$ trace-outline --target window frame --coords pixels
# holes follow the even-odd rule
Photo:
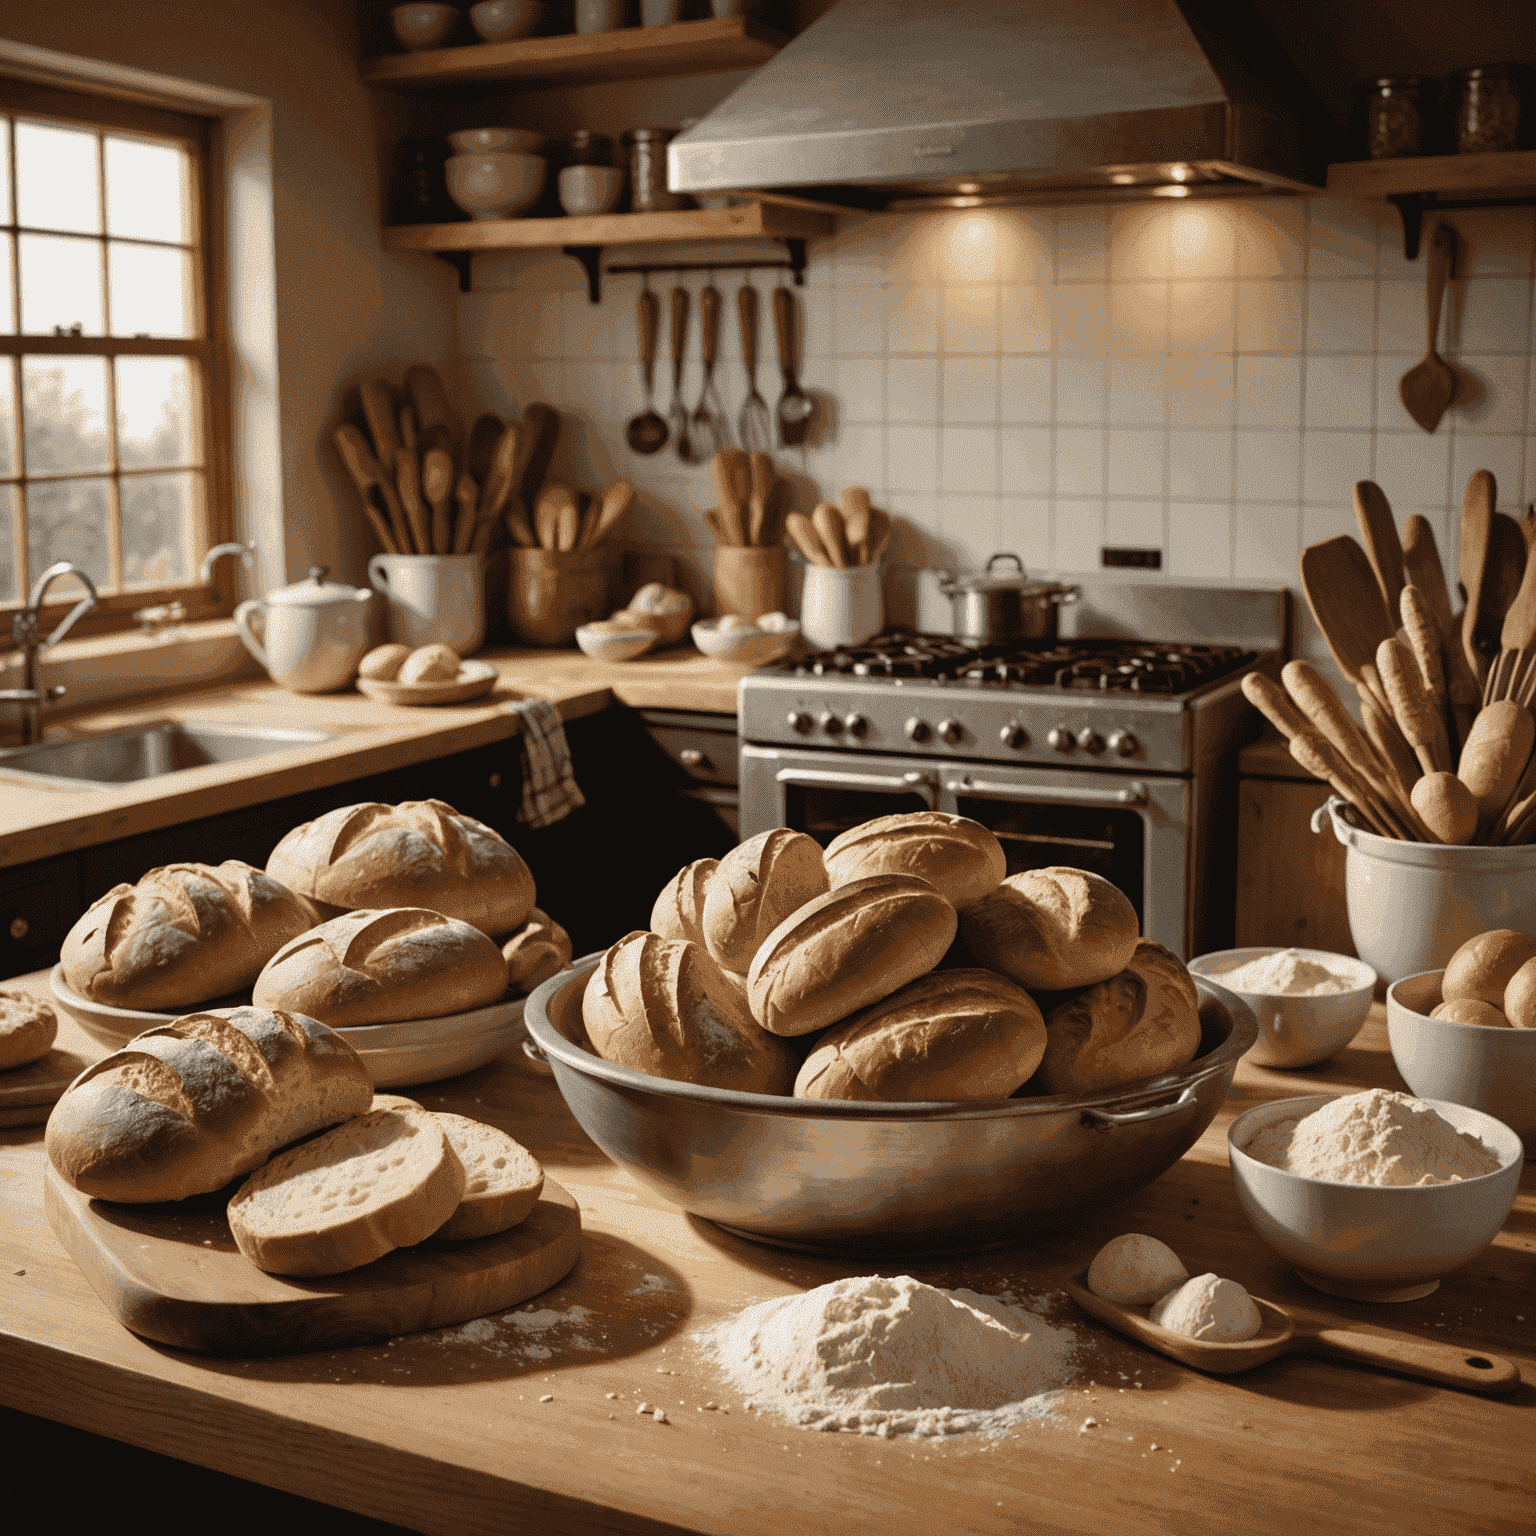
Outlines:
[[[0,333],[0,366],[13,367],[16,356],[183,356],[196,359],[201,383],[204,494],[203,516],[189,550],[190,580],[104,593],[97,607],[70,631],[73,637],[133,630],[137,610],[176,602],[192,621],[228,616],[236,600],[236,573],[231,568],[215,572],[207,584],[195,574],[207,549],[235,538],[230,344],[224,187],[216,170],[224,160],[224,122],[218,115],[146,104],[116,94],[43,84],[0,73],[0,116],[46,118],[95,131],[141,133],[178,141],[189,153],[196,236],[193,287],[202,320],[198,332],[187,338],[82,337]],[[45,635],[81,595],[73,582],[50,591],[39,622]],[[26,589],[13,600],[0,601],[0,652],[13,649],[8,618],[26,604]],[[19,210],[12,199],[11,223],[0,228],[8,238],[18,231]],[[13,270],[13,301],[20,301],[20,265]],[[29,571],[28,588],[40,572]]]

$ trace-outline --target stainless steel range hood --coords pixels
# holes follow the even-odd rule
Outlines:
[[[1321,185],[1335,129],[1322,105],[1245,0],[842,0],[669,147],[669,180],[673,189],[696,194],[739,192],[825,206],[891,211],[953,207],[1307,191]]]

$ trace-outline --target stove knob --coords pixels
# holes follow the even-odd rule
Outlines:
[[[1029,739],[1027,732],[1020,726],[1016,724],[1011,724],[1003,727],[999,733],[999,738],[1002,744],[1013,750],[1022,750],[1028,745]]]
[[[1128,757],[1136,755],[1141,749],[1141,745],[1135,736],[1128,731],[1116,730],[1108,738],[1108,748],[1119,756]]]
[[[1095,731],[1090,729],[1080,735],[1078,739],[1078,745],[1088,753],[1096,755],[1103,752],[1105,748],[1105,740]]]
[[[822,730],[826,735],[834,737],[840,735],[843,729],[843,720],[835,714],[825,713],[820,716],[819,724]]]
[[[915,716],[908,719],[905,724],[904,730],[909,739],[916,743],[922,743],[928,741],[932,734],[932,730],[928,723]]]
[[[1047,742],[1055,750],[1062,753],[1070,753],[1074,749],[1076,742],[1073,733],[1062,726],[1054,726],[1047,734]]]
[[[815,723],[809,714],[799,711],[791,711],[787,717],[787,723],[798,734],[809,734],[814,728]]]
[[[869,720],[856,712],[846,716],[843,722],[850,736],[861,739],[867,735],[869,730]]]
[[[961,741],[965,733],[962,724],[958,721],[951,719],[941,721],[938,730],[943,741],[949,744],[955,744]]]

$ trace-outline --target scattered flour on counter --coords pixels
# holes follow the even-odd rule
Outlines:
[[[1054,1418],[1052,1410],[1070,1381],[1077,1336],[1009,1299],[931,1287],[908,1276],[867,1276],[836,1281],[799,1295],[759,1303],[694,1337],[724,1376],[747,1397],[799,1427],[887,1436],[939,1437],[966,1431],[999,1431],[1021,1422]]]
[[[1210,979],[1233,990],[1261,995],[1330,995],[1356,990],[1356,984],[1349,978],[1305,957],[1297,949],[1285,949],[1275,953],[1254,959],[1223,973],[1210,973]]]
[[[1500,1161],[1476,1136],[1457,1130],[1428,1104],[1403,1093],[1374,1089],[1331,1101],[1305,1117],[1283,1119],[1259,1130],[1243,1149],[1256,1160],[1292,1173],[1323,1180],[1355,1184],[1410,1186],[1455,1182],[1497,1171]]]

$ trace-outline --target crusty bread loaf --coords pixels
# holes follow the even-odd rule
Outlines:
[[[1512,1021],[1499,1008],[1478,998],[1456,998],[1441,1002],[1431,1010],[1429,1017],[1458,1023],[1488,1027],[1510,1027]]]
[[[341,1274],[373,1261],[396,1248],[417,1244],[440,1229],[456,1210],[466,1187],[466,1175],[437,1116],[423,1110],[398,1108],[367,1112],[273,1159],[255,1172],[238,1190],[226,1208],[230,1230],[240,1251],[263,1272],[295,1276]]]
[[[952,905],[927,881],[903,873],[868,877],[830,891],[790,914],[763,942],[748,974],[748,997],[753,1016],[762,1027],[777,1035],[796,1036],[829,1026],[880,1000],[934,968],[954,938],[958,921]]]
[[[572,957],[572,943],[568,932],[539,908],[533,907],[524,926],[502,943],[502,953],[507,965],[507,985],[511,990],[526,994],[570,964]]]
[[[470,1240],[507,1230],[524,1220],[536,1204],[544,1182],[544,1169],[529,1151],[500,1129],[453,1113],[436,1112],[434,1116],[463,1168],[467,1182],[458,1207],[434,1235],[455,1240]]]
[[[403,664],[411,653],[411,647],[398,643],[391,643],[372,648],[358,664],[358,677],[369,680],[391,681],[396,678]]]
[[[1503,998],[1503,1012],[1509,1024],[1515,1028],[1536,1029],[1536,957],[1523,962],[1507,983]]]
[[[793,1092],[797,1098],[908,1102],[1008,1097],[1033,1074],[1045,1050],[1046,1030],[1040,1010],[1028,993],[1007,979],[985,969],[956,969],[929,973],[823,1034],[799,1071]]]
[[[368,1110],[376,1110],[394,1108],[423,1109],[421,1102],[402,1095],[376,1092],[368,1106]]]
[[[1124,893],[1105,878],[1073,867],[1053,866],[1012,875],[965,912],[960,927],[965,944],[980,964],[1007,976],[1030,990],[1062,991],[1104,980],[1125,969],[1135,951],[1139,927],[1134,907]]]
[[[706,944],[703,927],[703,912],[709,883],[719,866],[719,860],[708,858],[694,861],[680,869],[657,896],[651,914],[650,929],[662,937]]]
[[[710,877],[703,907],[702,929],[707,948],[716,961],[726,969],[746,974],[762,941],[789,915],[828,889],[828,880],[819,844],[805,834],[780,827],[751,838],[730,851]]]
[[[304,1013],[334,1027],[367,1025],[453,1015],[493,1004],[506,992],[507,964],[496,944],[471,924],[420,908],[350,911],[298,937],[278,952],[258,976],[252,992],[255,1005]]]
[[[370,802],[339,808],[288,832],[269,857],[267,873],[307,897],[350,910],[396,907],[422,907],[470,923],[493,937],[509,934],[523,925],[536,898],[533,878],[520,855],[493,830],[436,799],[392,806]]]
[[[73,1187],[96,1198],[131,1203],[171,1201],[214,1190],[261,1164],[277,1147],[367,1110],[373,1093],[365,1064],[344,1038],[309,1017],[248,1007],[193,1014],[146,1032],[82,1072],[55,1105],[46,1128],[46,1149],[55,1168]]]
[[[0,987],[0,1071],[19,1067],[37,1060],[49,1052],[57,1033],[57,1017],[50,1005],[18,989]]]
[[[1186,1064],[1193,1058],[1201,1040],[1197,990],[1184,964],[1170,950],[1152,941],[1139,941],[1129,965],[1116,976],[1090,986],[1048,1009],[1045,1015],[1047,1039],[1039,1074],[1047,1094],[1088,1093],[1153,1076]]]
[[[272,955],[291,939],[314,925],[319,915],[277,879],[241,861],[229,860],[219,865],[175,864],[150,870],[134,885],[120,884],[94,902],[72,927],[60,950],[65,981],[79,996],[115,1007],[153,1011],[182,1010],[249,986]]]
[[[998,886],[1007,873],[1006,855],[992,831],[971,819],[935,810],[881,816],[840,834],[827,846],[824,861],[832,887],[880,873],[907,873],[929,880],[961,913]]]
[[[1503,1007],[1505,990],[1516,972],[1529,960],[1536,957],[1536,938],[1511,929],[1494,929],[1475,936],[1462,944],[1447,963],[1441,985],[1441,997],[1447,1001],[1463,998],[1476,998],[1498,1009]]]
[[[665,939],[647,932],[633,932],[608,949],[592,974],[583,996],[583,1020],[591,1046],[602,1059],[654,1076],[747,1092],[789,1094],[797,1059],[784,1042],[762,1032],[753,1021],[739,986],[727,980],[705,948],[687,941]]]

